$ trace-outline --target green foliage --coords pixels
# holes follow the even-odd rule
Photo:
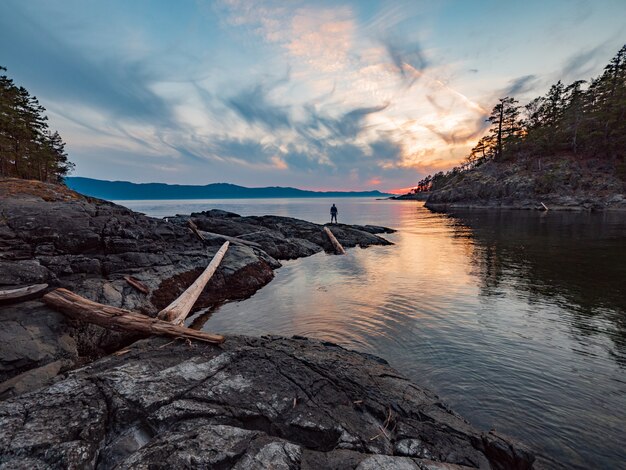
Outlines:
[[[65,175],[75,166],[68,161],[67,155],[64,149],[65,145],[57,131],[52,133],[47,124],[47,118],[44,113],[45,109],[25,88],[16,86],[13,81],[5,75],[0,75],[0,176],[4,176],[55,182],[60,182]],[[7,71],[5,67],[0,67],[0,72]]]
[[[591,80],[586,88],[587,82],[580,79],[567,86],[560,81],[553,85],[545,96],[536,98],[521,108],[513,97],[500,98],[487,120],[491,125],[487,134],[481,138],[466,159],[464,164],[445,173],[441,172],[421,180],[413,191],[418,192],[435,190],[459,179],[459,175],[491,160],[500,161],[522,157],[529,163],[528,156],[535,160],[564,152],[576,155],[595,157],[611,161],[617,174],[624,174],[626,155],[626,46],[625,44],[605,68],[601,76]],[[548,174],[540,183],[539,191],[548,191],[554,182]]]

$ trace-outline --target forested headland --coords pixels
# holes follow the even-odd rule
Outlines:
[[[58,132],[51,130],[48,125],[44,107],[40,104],[36,97],[31,95],[28,90],[21,86],[16,85],[5,73],[7,69],[0,66],[0,177],[11,177],[37,180],[56,183],[62,182],[64,176],[72,170],[74,166],[68,159],[68,155],[65,151],[65,144]]]
[[[487,120],[489,127],[487,133],[481,138],[462,164],[448,171],[429,175],[421,180],[408,196],[423,197],[424,193],[430,194],[429,201],[440,203],[471,201],[521,201],[558,192],[571,199],[577,193],[584,193],[584,199],[611,196],[618,199],[626,179],[626,44],[611,60],[600,76],[589,81],[577,80],[567,85],[559,81],[551,87],[546,95],[538,97],[523,106],[513,97],[507,96],[498,100]]]

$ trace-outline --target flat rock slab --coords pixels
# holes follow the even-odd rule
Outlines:
[[[159,469],[164,468],[312,469],[329,468],[388,469],[521,469],[532,468],[533,454],[494,434],[480,433],[442,403],[438,397],[406,380],[381,359],[303,338],[286,339],[275,337],[229,337],[223,345],[215,346],[154,338],[134,343],[127,354],[103,358],[86,367],[71,372],[51,386],[0,402],[0,468],[36,468]]]

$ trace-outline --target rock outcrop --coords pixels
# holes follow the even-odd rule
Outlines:
[[[543,209],[542,203],[551,209],[578,210],[626,209],[626,183],[617,176],[611,162],[606,161],[563,156],[549,158],[535,159],[520,159],[513,161],[496,162],[490,161],[474,169],[459,173],[449,178],[445,186],[430,192],[425,206],[436,210],[475,207],[492,207],[522,209]]]
[[[306,339],[229,337],[223,345],[215,346],[154,338],[134,343],[127,354],[107,357],[65,375],[49,387],[0,402],[0,467],[15,469],[62,469],[85,468],[105,469],[214,468],[256,469],[274,468],[287,469],[353,468],[360,469],[532,469],[533,454],[492,433],[480,433],[444,405],[434,394],[422,389],[402,377],[381,359]]]
[[[277,216],[256,216],[242,217],[236,214],[218,210],[212,210],[199,213],[192,213],[191,218],[201,230],[209,232],[238,237],[246,241],[258,243],[267,254],[279,260],[294,259],[311,255],[323,250],[332,253],[334,249],[328,238],[321,229],[320,225],[302,220]],[[339,224],[332,224],[332,231],[346,249],[357,246],[364,247],[372,245],[387,245],[391,243],[376,234],[391,233],[395,230],[383,227],[369,225],[365,226]]]
[[[176,217],[169,221],[152,218],[108,202],[86,197],[60,186],[31,181],[0,179],[0,288],[37,283],[48,283],[52,287],[64,287],[97,302],[141,312],[153,316],[189,286],[206,266],[223,241],[219,236],[210,237],[203,243],[194,236],[186,225],[188,217]],[[127,334],[116,333],[91,325],[76,325],[35,299],[15,305],[0,305],[0,398],[17,394],[41,385],[52,376],[116,350],[134,339]],[[258,241],[260,248],[236,243],[232,244],[218,270],[196,304],[196,310],[229,300],[246,298],[270,281],[280,264],[279,260],[311,255],[329,247],[322,239],[322,226],[294,219],[270,217],[246,218],[218,210],[193,216],[205,230]],[[371,233],[387,231],[383,228],[342,226],[335,227],[336,235],[345,246],[385,244],[389,241]],[[123,279],[127,275],[135,276],[151,290],[148,296],[136,290]]]

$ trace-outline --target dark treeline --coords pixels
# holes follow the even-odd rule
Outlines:
[[[602,75],[590,81],[578,80],[567,86],[560,81],[553,85],[545,96],[539,97],[522,107],[513,97],[502,97],[495,106],[487,120],[490,124],[489,131],[470,152],[464,163],[445,173],[440,172],[420,180],[412,192],[424,192],[440,188],[453,178],[463,172],[481,165],[488,161],[504,162],[519,159],[533,159],[564,154],[610,160],[618,172],[624,178],[626,151],[626,44],[607,65]]]
[[[49,130],[44,107],[40,105],[36,97],[30,95],[25,88],[17,86],[4,73],[0,77],[0,177],[13,177],[38,180],[58,183],[75,166],[68,161],[67,155],[64,149],[65,145],[58,132]],[[0,73],[6,71],[5,67],[0,67]]]

